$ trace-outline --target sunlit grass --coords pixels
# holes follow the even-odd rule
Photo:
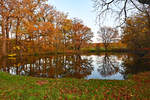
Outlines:
[[[143,100],[150,99],[150,72],[142,73],[138,75],[132,76],[130,79],[126,80],[95,80],[75,79],[68,78],[58,79],[38,78],[31,77],[17,76],[10,75],[6,73],[0,72],[0,100],[28,100],[43,100],[41,99],[48,100],[66,100],[64,99],[71,100],[79,100],[77,99],[84,100],[100,100],[105,99],[114,100],[118,99],[119,100],[134,100],[138,99]]]

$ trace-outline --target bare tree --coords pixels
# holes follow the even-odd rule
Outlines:
[[[107,51],[109,46],[110,46],[110,42],[111,43],[116,40],[116,39],[118,36],[118,31],[116,29],[109,27],[101,27],[99,31],[97,32],[98,34],[98,40],[102,40],[105,50]]]
[[[150,7],[150,0],[93,0],[94,4],[94,7],[98,15],[97,17],[99,21],[100,22],[104,20],[105,17],[106,19],[108,15],[113,16],[113,18],[118,19],[120,20],[118,21],[122,21],[124,22],[129,15],[133,14],[133,12],[139,12],[137,11],[144,12],[146,7],[147,10],[149,5]]]

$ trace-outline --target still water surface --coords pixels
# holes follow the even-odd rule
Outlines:
[[[134,56],[129,54],[124,54],[118,53],[120,54],[102,54],[94,55],[96,54],[81,55],[77,54],[65,55],[51,55],[35,57],[36,56],[30,56],[18,58],[12,58],[14,57],[0,59],[0,71],[7,72],[14,75],[20,75],[38,77],[58,78],[63,78],[65,77],[91,79],[101,79],[122,80],[127,79],[129,74],[135,74],[146,71],[150,71],[150,66],[149,59],[146,59],[138,56]]]

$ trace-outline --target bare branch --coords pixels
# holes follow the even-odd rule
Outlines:
[[[94,4],[94,7],[97,13],[98,13],[97,18],[98,18],[101,25],[101,21],[105,21],[104,20],[103,18],[107,18],[109,14],[114,18],[121,21],[121,23],[124,22],[129,15],[133,14],[133,12],[136,12],[141,11],[139,12],[144,12],[142,8],[141,8],[143,4],[140,4],[140,1],[145,2],[146,2],[146,5],[148,1],[149,2],[150,0],[137,0],[137,2],[132,0],[93,0]]]

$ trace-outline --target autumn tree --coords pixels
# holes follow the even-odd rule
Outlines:
[[[46,0],[0,0],[0,33],[2,44],[2,53],[3,55],[14,54],[21,54],[24,52],[31,53],[35,52],[34,53],[42,51],[56,50],[60,51],[63,49],[68,49],[70,46],[80,49],[81,45],[90,41],[93,35],[92,34],[91,29],[86,26],[84,26],[82,22],[77,22],[76,24],[74,20],[68,18],[67,14],[64,13],[56,10],[53,6],[47,4]]]
[[[0,3],[0,23],[1,21],[0,26],[2,37],[3,42],[2,43],[2,53],[5,57],[7,54],[7,48],[6,43],[7,45],[7,40],[9,37],[9,33],[11,25],[12,19],[11,21],[12,14],[11,13],[13,12],[13,8],[12,1],[8,0],[9,1],[3,0],[1,0]]]
[[[53,36],[53,45],[56,49],[57,50],[64,49],[66,44],[66,38],[67,40],[66,35],[68,31],[67,32],[68,28],[67,30],[68,27],[70,32],[70,30],[69,26],[66,25],[69,24],[69,21],[68,23],[65,21],[70,20],[66,17],[68,17],[67,14],[65,14],[61,12],[57,11],[57,13],[55,17],[55,34]],[[66,26],[66,29],[65,27]]]
[[[90,28],[84,25],[82,21],[78,19],[74,19],[72,23],[73,23],[72,30],[71,28],[71,33],[72,41],[71,39],[72,45],[74,50],[80,50],[80,49],[83,44],[91,42],[92,36],[93,38],[93,33]]]
[[[103,44],[106,51],[108,50],[108,48],[110,45],[112,43],[116,40],[118,36],[118,32],[117,29],[109,27],[108,27],[104,26],[106,27],[101,27],[97,33],[98,33],[98,40],[101,40]]]
[[[122,41],[128,45],[126,46],[130,49],[135,50],[145,48],[150,48],[150,38],[149,36],[150,34],[149,19],[148,19],[146,14],[142,13],[141,13],[139,14],[138,14],[127,19],[127,20],[124,27],[122,28],[123,30]]]
[[[40,48],[47,49],[51,47],[52,39],[50,39],[54,36],[52,35],[55,34],[55,21],[54,17],[56,16],[56,11],[53,7],[53,6],[47,4],[43,4],[43,5],[38,8],[40,8],[38,12],[37,11],[36,20],[37,24],[36,25],[37,30],[35,35],[36,39],[35,40],[37,45],[35,46],[38,46],[40,52]]]
[[[63,49],[67,48],[68,49],[69,49],[71,44],[70,45],[71,39],[71,31],[73,27],[71,26],[73,26],[72,21],[71,19],[64,19],[62,23],[61,30],[61,31],[63,35],[63,47],[64,45]]]
[[[7,43],[6,42],[6,38],[7,40],[11,37],[9,35],[11,34],[13,37],[11,38],[14,38],[15,35],[16,45],[18,45],[18,44],[19,35],[21,39],[22,33],[21,31],[23,30],[23,33],[27,31],[26,30],[24,26],[25,25],[24,23],[25,21],[32,22],[36,20],[34,19],[33,19],[36,13],[35,13],[39,7],[44,2],[46,1],[44,0],[20,0],[22,1],[18,0],[1,0],[0,3],[0,12],[1,28],[1,32],[3,35],[3,47],[2,45],[3,51],[2,49],[3,53],[1,54],[6,55],[7,55],[7,48],[6,44],[9,44]]]

